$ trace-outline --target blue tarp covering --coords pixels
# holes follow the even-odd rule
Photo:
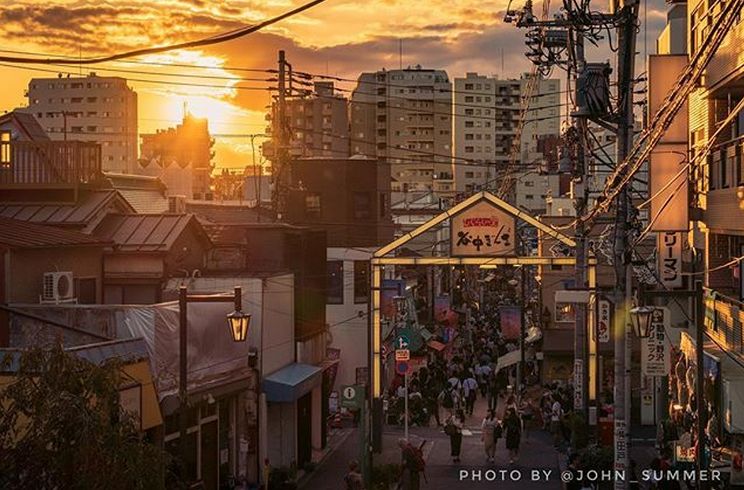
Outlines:
[[[306,364],[298,363],[293,363],[265,377],[262,382],[262,387],[268,402],[293,402],[307,393],[322,380],[322,368]]]

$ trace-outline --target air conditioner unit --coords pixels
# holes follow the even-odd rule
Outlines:
[[[46,272],[43,277],[43,281],[42,302],[68,302],[72,300],[74,296],[73,285],[73,272]]]

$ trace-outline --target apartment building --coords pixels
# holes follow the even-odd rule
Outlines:
[[[398,70],[383,70],[373,73],[361,73],[351,99],[351,153],[373,157],[391,164],[393,201],[413,199],[431,191],[441,197],[451,197],[455,194],[452,158],[452,86],[445,71],[423,68],[419,65]]]
[[[701,210],[703,236],[706,253],[706,284],[718,294],[736,300],[744,300],[744,289],[742,285],[742,261],[730,267],[723,266],[733,259],[744,255],[744,207],[741,202],[744,189],[744,114],[740,113],[720,134],[712,151],[706,156],[705,161],[697,164],[691,178],[696,191],[693,205]],[[710,137],[744,96],[744,52],[741,48],[741,42],[744,37],[744,23],[739,22],[734,25],[709,63],[701,87],[695,90],[689,98],[689,140],[690,160],[708,143]],[[691,1],[687,3],[689,56],[693,57],[702,47],[713,20],[723,8],[724,2],[720,1]]]
[[[91,71],[89,75],[80,77],[32,78],[27,88],[28,107],[24,110],[34,115],[52,140],[71,140],[97,143],[101,145],[103,171],[129,173],[134,170],[137,159],[138,128],[137,123],[137,93],[127,85],[127,80],[119,77],[102,77]]]
[[[501,79],[476,73],[467,73],[464,78],[456,78],[454,84],[454,122],[455,185],[457,193],[469,194],[482,188],[500,184],[500,174],[510,165],[512,148],[519,125],[522,100],[528,89],[529,75],[518,79]],[[535,171],[545,157],[541,145],[547,137],[560,135],[560,80],[549,79],[536,81],[521,137],[521,148],[515,164],[536,167],[516,174],[515,183],[516,204],[528,210],[537,211],[545,209],[545,197],[550,194],[556,195],[560,187],[558,175],[538,175]]]

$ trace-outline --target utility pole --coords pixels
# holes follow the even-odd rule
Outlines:
[[[614,418],[614,470],[625,471],[629,468],[629,439],[628,434],[630,423],[630,333],[628,328],[632,277],[628,250],[629,234],[628,222],[629,214],[629,192],[626,184],[617,196],[614,244],[614,265],[616,277],[615,292],[615,302],[617,315],[615,319],[615,370],[614,401],[615,405]],[[617,148],[617,165],[621,165],[633,143],[633,81],[635,65],[636,23],[638,12],[638,0],[630,0],[621,6],[618,13],[619,25],[617,29],[618,41],[618,67],[617,90],[618,99]],[[614,485],[616,489],[626,489],[626,482],[617,480]]]
[[[575,303],[575,309],[574,350],[575,354],[574,363],[574,409],[583,415],[584,421],[588,422],[588,356],[586,303]],[[574,167],[574,195],[576,216],[580,218],[586,211],[587,200],[588,196],[586,154],[587,118],[581,115],[573,115],[573,124],[577,141],[576,147],[576,163]],[[574,230],[576,246],[575,285],[577,289],[583,290],[587,288],[587,266],[586,233],[585,224],[582,219],[578,219]],[[586,64],[584,49],[584,36],[578,29],[571,29],[575,52],[574,69],[575,95],[574,100],[578,101],[580,89],[578,79]]]
[[[274,122],[274,132],[275,158],[272,172],[273,188],[272,201],[277,220],[281,220],[286,207],[286,192],[289,181],[289,164],[288,152],[289,142],[286,111],[287,77],[287,64],[284,50],[280,50],[278,61],[278,92],[276,112],[276,118]]]

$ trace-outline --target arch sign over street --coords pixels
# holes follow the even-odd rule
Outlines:
[[[450,266],[469,265],[491,268],[506,265],[575,265],[575,257],[570,255],[548,256],[529,256],[519,255],[520,248],[516,231],[519,222],[535,228],[541,238],[554,241],[564,249],[572,252],[576,244],[574,240],[529,214],[485,191],[473,195],[375,252],[371,261],[371,306],[370,310],[371,378],[374,427],[379,427],[382,403],[382,355],[381,300],[384,266],[395,265]],[[589,287],[594,286],[596,260],[590,258],[589,269]],[[431,257],[409,252],[412,250],[423,250],[431,248]],[[427,246],[421,247],[421,240],[428,235],[435,234],[424,242]],[[449,247],[438,245],[444,242],[449,242]],[[439,254],[434,253],[435,248]]]

